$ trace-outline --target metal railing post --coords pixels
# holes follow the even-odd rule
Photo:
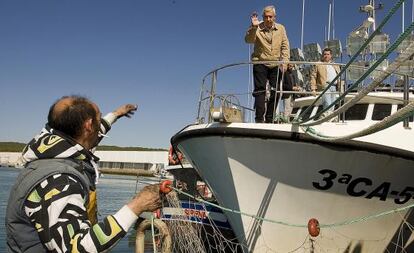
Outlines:
[[[208,122],[210,123],[212,120],[212,111],[214,107],[214,101],[215,93],[217,78],[217,70],[212,73],[212,80],[210,94],[210,103],[209,114],[209,118]]]
[[[408,75],[404,75],[404,95],[403,93],[404,103],[403,101],[404,108],[409,102],[409,79]],[[407,129],[409,128],[409,117],[407,118],[405,118],[403,122],[403,127]]]

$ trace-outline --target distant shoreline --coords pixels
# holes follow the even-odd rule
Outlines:
[[[137,176],[154,177],[154,173],[150,171],[141,169],[116,169],[104,168],[100,168],[99,170],[102,174],[119,175]],[[19,168],[6,166],[0,165],[0,169],[6,169],[19,171],[21,169]]]
[[[159,148],[154,148],[134,147],[123,147],[112,145],[100,145],[102,146],[98,146],[96,150],[99,151],[168,151],[167,149]],[[13,142],[0,142],[0,152],[22,152],[22,151],[26,145],[25,143]]]

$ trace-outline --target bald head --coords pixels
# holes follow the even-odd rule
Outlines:
[[[76,139],[82,134],[84,124],[88,119],[92,119],[93,123],[99,127],[98,119],[99,115],[99,110],[97,106],[92,102],[86,98],[81,96],[64,96],[55,102],[50,108],[48,116],[48,125],[54,129],[60,131],[69,136]]]

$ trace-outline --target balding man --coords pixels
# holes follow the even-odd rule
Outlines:
[[[136,197],[120,209],[116,214],[107,216],[102,222],[97,223],[96,210],[96,185],[99,174],[97,167],[98,158],[89,151],[94,148],[116,120],[124,116],[130,117],[137,109],[136,105],[128,104],[123,106],[101,119],[101,114],[97,105],[84,97],[76,96],[68,96],[60,99],[50,107],[48,118],[48,122],[45,127],[25,148],[22,155],[22,160],[26,165],[19,175],[11,191],[6,213],[7,248],[9,252],[100,252],[107,251],[115,245],[127,232],[131,225],[135,223],[139,214],[145,211],[152,211],[160,207],[159,185],[146,186]]]
[[[251,57],[252,61],[288,61],[290,57],[289,43],[285,28],[282,24],[275,23],[276,17],[275,6],[268,6],[263,9],[263,22],[259,22],[257,13],[253,13],[251,16],[251,25],[246,33],[245,42],[254,44],[254,50]],[[281,64],[281,71],[277,65],[277,64],[268,63],[270,64],[255,64],[253,67],[254,87],[255,107],[256,111],[255,120],[257,123],[261,123],[265,120],[268,124],[273,122],[273,113],[275,105],[275,89],[278,89],[278,84],[281,79],[281,74],[280,72],[286,70],[287,66],[286,64]],[[265,110],[266,81],[267,81],[274,90],[270,92],[270,97]]]

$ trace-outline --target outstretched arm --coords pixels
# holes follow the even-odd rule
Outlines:
[[[122,106],[121,106],[114,111],[113,112],[113,113],[117,118],[118,119],[124,116],[125,116],[129,118],[134,114],[138,107],[137,105],[131,104],[126,104]]]
[[[155,210],[161,206],[159,189],[159,185],[153,185],[147,186],[132,200],[126,205],[121,208],[116,214],[107,216],[100,222],[95,224],[91,224],[85,204],[86,194],[76,177],[73,177],[67,174],[57,174],[45,180],[46,183],[39,184],[29,196],[25,203],[25,212],[32,221],[39,235],[40,240],[49,251],[54,252],[106,252],[118,243],[120,239],[126,235],[128,230],[136,221],[138,217],[142,212]]]
[[[117,120],[118,119],[124,116],[130,118],[134,115],[135,111],[137,111],[138,106],[134,104],[126,104],[119,107],[112,112],[104,116],[101,121],[100,132],[103,136],[104,135],[111,129],[112,124],[114,124]]]

